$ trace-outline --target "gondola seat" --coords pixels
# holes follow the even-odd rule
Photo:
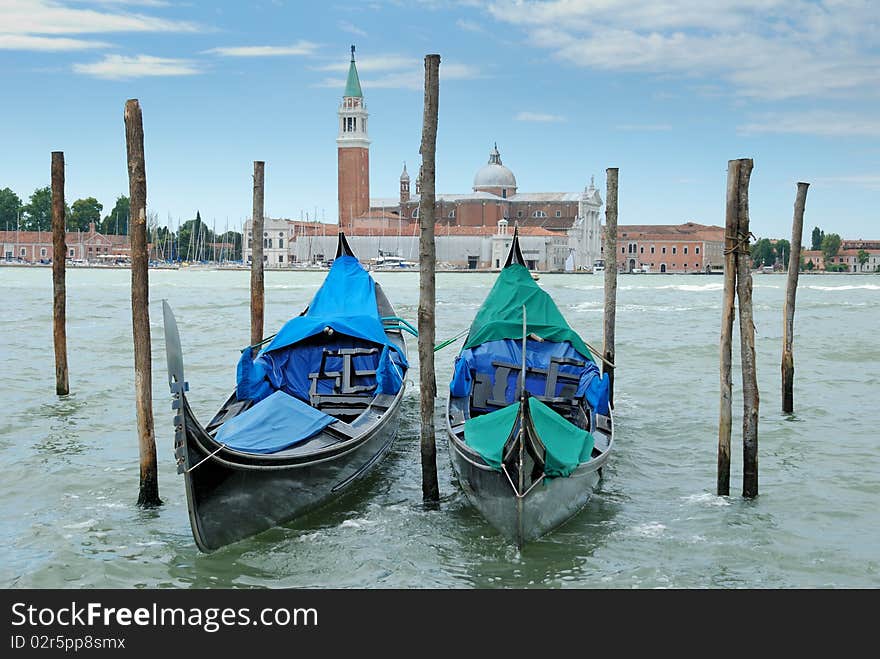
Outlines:
[[[311,384],[309,390],[309,402],[313,407],[333,416],[356,416],[365,410],[374,396],[377,388],[376,368],[356,368],[355,358],[360,358],[361,362],[371,363],[378,362],[379,349],[375,347],[341,348],[335,350],[323,349],[319,367],[308,375]],[[328,360],[341,362],[337,370],[328,370]],[[327,393],[325,384],[333,388]]]
[[[591,406],[603,404],[603,380],[597,366],[579,353],[567,342],[558,343],[528,339],[525,386],[530,395],[561,412],[574,408],[579,401],[588,400]],[[453,396],[469,398],[471,411],[476,414],[487,413],[511,404],[520,397],[522,389],[522,350],[520,341],[507,339],[485,343],[463,351],[457,361],[451,388]]]

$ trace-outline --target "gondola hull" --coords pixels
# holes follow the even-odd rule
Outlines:
[[[486,466],[469,450],[447,425],[450,460],[461,487],[470,502],[499,533],[519,547],[538,539],[560,526],[584,508],[591,498],[601,479],[601,471],[610,453],[611,437],[600,431],[596,433],[597,445],[605,449],[602,454],[579,466],[570,476],[562,478],[545,478],[520,497],[516,493],[507,474]],[[535,464],[527,455],[523,472],[529,473]]]
[[[234,392],[206,427],[199,422],[188,401],[181,344],[176,320],[167,302],[163,302],[166,354],[174,417],[174,446],[178,472],[183,475],[193,538],[201,551],[210,552],[288,522],[337,498],[364,478],[388,452],[398,432],[400,407],[405,392],[406,368],[401,365],[400,385],[394,394],[376,392],[353,400],[349,394],[328,417],[334,418],[329,424],[281,449],[264,453],[239,450],[220,439],[224,425],[246,411],[253,403],[248,397],[239,400]],[[406,355],[406,345],[400,327],[383,325],[386,342],[402,355]],[[376,309],[380,317],[397,318],[380,285],[374,284]],[[353,256],[341,233],[337,257]],[[345,373],[324,373],[326,377],[350,378],[349,366],[344,366]],[[318,377],[324,368],[322,359]]]
[[[583,466],[566,478],[547,479],[521,498],[516,496],[504,473],[478,467],[454,447],[450,452],[453,467],[462,488],[470,502],[499,533],[519,547],[538,539],[557,528],[584,508],[600,480],[600,472],[598,468]]]
[[[389,410],[364,438],[338,455],[325,459],[284,466],[235,464],[222,457],[223,451],[209,459],[216,446],[186,404],[185,409],[186,432],[185,449],[189,472],[184,473],[189,513],[194,540],[201,551],[210,552],[290,521],[335,499],[362,479],[389,452],[398,431],[399,417],[395,410]]]

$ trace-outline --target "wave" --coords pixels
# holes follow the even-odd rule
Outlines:
[[[880,285],[870,284],[866,284],[864,285],[853,285],[831,286],[815,286],[811,285],[806,287],[813,290],[828,291],[835,291],[856,290],[860,289],[865,290],[880,290]]]
[[[701,285],[668,285],[656,287],[656,289],[668,289],[692,292],[707,291],[712,291],[723,290],[723,282],[714,282]]]

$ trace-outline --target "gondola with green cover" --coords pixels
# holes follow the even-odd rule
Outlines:
[[[450,457],[459,482],[469,500],[495,529],[519,547],[548,533],[579,512],[589,502],[613,447],[612,417],[608,397],[608,378],[601,373],[583,339],[571,328],[549,294],[536,283],[526,267],[515,230],[504,267],[474,320],[460,354],[456,358],[447,401],[446,424]]]

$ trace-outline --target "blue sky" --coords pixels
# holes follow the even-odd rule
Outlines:
[[[424,54],[439,53],[442,57],[437,162],[437,192],[467,192],[495,141],[523,192],[582,190],[592,177],[604,192],[606,167],[620,168],[620,223],[723,223],[727,160],[740,157],[755,159],[750,191],[752,231],[759,236],[789,236],[797,180],[810,182],[804,233],[816,225],[847,238],[880,238],[880,7],[872,0],[719,0],[709,3],[687,0],[556,0],[301,2],[182,2],[155,0],[0,0],[0,188],[9,186],[24,198],[49,181],[50,151],[65,151],[68,200],[95,195],[109,211],[117,195],[128,193],[122,111],[127,98],[139,98],[145,123],[149,210],[174,226],[200,212],[206,223],[237,228],[250,213],[252,161],[266,160],[266,213],[275,216],[336,219],[336,117],[352,42],[356,44],[359,72],[370,117],[371,197],[395,197],[403,161],[418,171]]]

